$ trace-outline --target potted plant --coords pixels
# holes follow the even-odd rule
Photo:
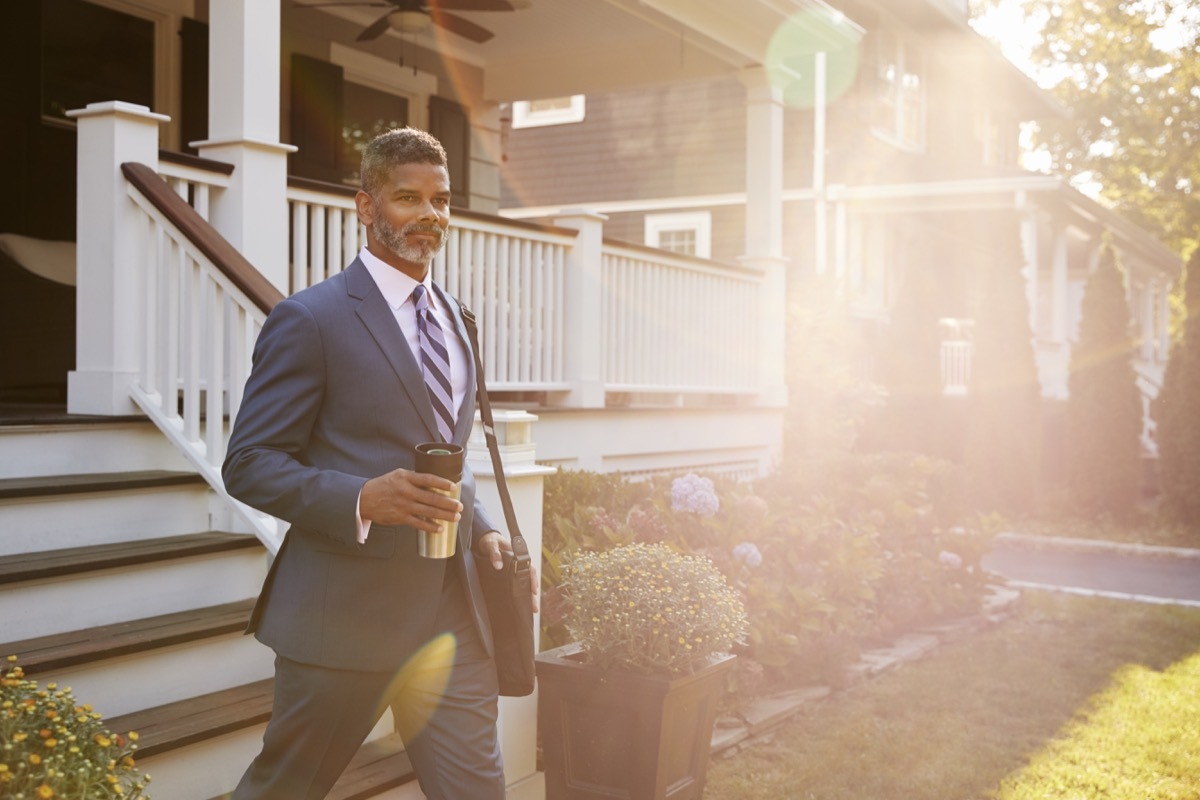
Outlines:
[[[133,758],[137,735],[131,732],[128,738],[114,734],[103,726],[101,715],[88,706],[77,703],[70,689],[49,683],[43,688],[25,676],[15,656],[8,656],[8,669],[0,677],[0,787],[0,797],[46,800],[53,798],[120,798],[124,800],[149,800],[142,793],[150,777],[139,773]]]
[[[564,565],[561,584],[567,606],[565,623],[575,642],[538,654],[539,718],[548,800],[627,797],[642,800],[702,798],[713,723],[733,658],[729,651],[746,634],[746,616],[742,601],[711,562],[700,556],[681,554],[662,544],[633,543],[605,551],[579,553]]]

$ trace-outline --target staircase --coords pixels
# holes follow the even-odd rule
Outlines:
[[[242,633],[269,563],[267,553],[254,536],[227,530],[229,516],[204,482],[151,423],[142,418],[96,418],[67,415],[60,410],[0,408],[0,658],[14,653],[30,678],[70,686],[79,700],[94,706],[114,733],[139,732],[139,768],[153,778],[148,791],[155,800],[209,800],[229,793],[258,749],[272,703],[273,652]],[[336,800],[424,798],[386,715],[329,798]]]

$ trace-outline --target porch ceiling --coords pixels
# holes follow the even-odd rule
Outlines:
[[[726,74],[764,63],[772,35],[790,18],[802,20],[814,43],[835,41],[853,27],[821,0],[617,0],[522,0],[516,12],[454,12],[495,32],[495,38],[477,45],[437,29],[405,39],[482,69],[484,99],[498,102],[612,90]],[[349,4],[319,10],[365,27],[379,15],[379,9]],[[391,30],[385,36],[400,36]]]

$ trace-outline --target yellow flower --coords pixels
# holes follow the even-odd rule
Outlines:
[[[31,764],[36,765],[41,764],[42,760],[41,756],[35,753],[30,754],[28,759]]]
[[[95,739],[96,743],[101,747],[106,748],[112,745],[112,741],[108,737],[103,734],[96,734]]]
[[[38,798],[53,798],[55,795],[54,789],[45,784],[41,784],[36,790]]]
[[[44,746],[47,748],[53,748],[57,746],[58,742],[55,738],[47,738],[44,742]]]
[[[135,731],[131,731],[127,734],[130,741],[137,742],[139,738],[139,734]]]

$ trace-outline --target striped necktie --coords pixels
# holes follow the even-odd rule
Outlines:
[[[453,438],[454,420],[454,408],[448,351],[443,330],[430,307],[428,294],[425,285],[418,284],[412,294],[417,317],[422,368],[426,385],[434,410],[439,431],[445,442],[451,442]]]

